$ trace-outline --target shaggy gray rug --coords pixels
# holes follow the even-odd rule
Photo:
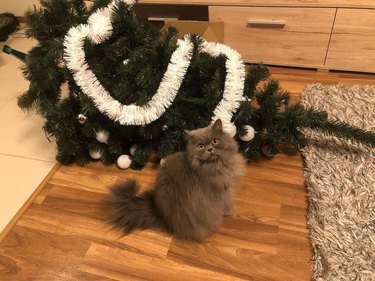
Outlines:
[[[305,181],[307,186],[309,207],[308,212],[308,224],[313,253],[313,280],[375,280],[375,149],[371,149],[362,145],[354,144],[349,141],[343,141],[312,130],[302,130],[314,141],[302,151],[305,162]],[[330,119],[345,121],[353,125],[375,131],[375,86],[358,86],[328,85],[314,84],[306,87],[302,94],[302,104],[320,110],[328,111]]]

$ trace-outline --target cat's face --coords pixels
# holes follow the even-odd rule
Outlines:
[[[238,151],[238,146],[236,141],[222,130],[222,122],[218,119],[214,124],[207,127],[191,131],[185,131],[187,142],[186,151],[193,166],[198,167],[202,165],[216,165],[229,159],[232,155]]]

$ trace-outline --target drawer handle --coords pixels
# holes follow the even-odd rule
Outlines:
[[[180,19],[176,17],[148,17],[148,19],[146,20],[153,22],[161,22],[172,21],[176,21]]]
[[[284,28],[286,21],[282,20],[248,20],[247,25],[247,26],[263,28]]]

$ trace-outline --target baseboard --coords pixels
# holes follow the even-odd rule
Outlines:
[[[16,16],[17,21],[20,23],[26,23],[26,17],[22,16],[23,17],[19,16]]]
[[[27,210],[34,201],[36,197],[37,197],[57,171],[60,168],[61,164],[57,163],[56,163],[49,173],[47,175],[32,194],[12,219],[6,226],[0,234],[0,244],[2,243],[5,238],[10,232],[14,227],[22,216]]]

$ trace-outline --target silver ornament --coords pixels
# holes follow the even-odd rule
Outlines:
[[[106,130],[101,130],[97,132],[96,133],[96,140],[101,143],[107,143],[109,136],[110,135],[108,131]]]
[[[240,139],[243,141],[249,141],[253,139],[255,135],[256,132],[255,131],[253,127],[249,125],[245,125],[244,124],[243,129],[247,131],[246,132],[243,136],[240,136]]]
[[[81,112],[78,116],[78,120],[80,124],[85,124],[87,120],[87,116],[82,113]]]
[[[100,159],[102,155],[101,156],[101,151],[95,150],[90,150],[89,153],[90,157],[96,160]]]
[[[131,160],[129,156],[130,155],[122,154],[124,155],[120,155],[117,160],[117,164],[120,169],[125,169],[129,168],[131,164]]]

